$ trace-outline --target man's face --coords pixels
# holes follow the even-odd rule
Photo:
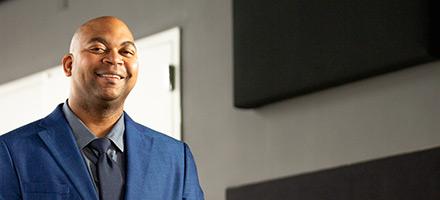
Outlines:
[[[66,72],[66,75],[71,75],[72,81],[72,93],[83,100],[98,101],[115,101],[123,102],[135,84],[138,72],[137,57],[137,53],[131,32],[128,29],[122,22],[114,20],[108,20],[106,21],[99,21],[82,28],[73,42],[71,55],[71,74]]]

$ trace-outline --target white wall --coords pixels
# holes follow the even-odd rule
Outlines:
[[[420,66],[270,105],[259,109],[243,110],[233,108],[232,97],[232,13],[230,0],[134,0],[128,1],[106,0],[70,0],[70,7],[66,10],[60,10],[60,0],[40,0],[38,4],[30,0],[11,0],[0,5],[0,42],[5,48],[0,48],[0,83],[59,63],[60,56],[67,51],[68,41],[75,28],[85,19],[101,15],[116,15],[126,20],[139,38],[178,25],[182,27],[183,124],[184,140],[188,142],[195,154],[201,180],[208,200],[223,200],[226,187],[285,176],[377,158],[436,146],[440,145],[440,108],[438,104],[440,97],[440,62]]]

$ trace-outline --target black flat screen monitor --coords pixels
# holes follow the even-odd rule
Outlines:
[[[335,86],[376,75],[435,60],[438,48],[437,33],[437,2],[432,0],[278,0],[274,1],[260,0],[233,0],[234,80],[234,106],[241,108],[251,108],[261,106],[269,103]]]

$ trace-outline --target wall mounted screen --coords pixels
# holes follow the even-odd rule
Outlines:
[[[273,102],[323,89],[368,77],[427,62],[434,60],[438,42],[433,36],[437,36],[436,13],[437,3],[432,0],[311,0],[281,0],[275,1],[253,0],[234,0],[233,5],[234,70],[234,103],[236,107],[245,108],[257,107]]]

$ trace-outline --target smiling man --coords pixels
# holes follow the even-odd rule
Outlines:
[[[126,24],[115,17],[106,16],[93,19],[80,26],[72,38],[69,54],[65,55],[62,60],[65,75],[71,78],[70,96],[66,102],[59,105],[49,116],[0,136],[0,200],[26,199],[113,200],[127,199],[132,200],[200,200],[204,199],[198,179],[194,160],[189,148],[186,144],[134,122],[123,110],[124,102],[136,82],[138,72],[137,51],[132,34]]]

